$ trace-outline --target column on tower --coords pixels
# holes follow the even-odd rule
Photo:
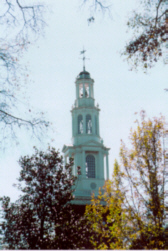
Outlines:
[[[86,132],[86,116],[84,112],[83,117],[83,129],[85,135]]]
[[[85,152],[83,149],[82,154],[82,177],[85,178],[86,178],[86,173],[85,160]]]
[[[100,150],[98,154],[99,158],[98,156],[99,159],[98,168],[98,178],[100,179],[104,179],[104,159],[102,150]]]
[[[92,97],[91,84],[89,81],[89,98],[91,98]]]
[[[75,172],[77,176],[77,167],[81,167],[80,168],[81,173],[80,178],[83,174],[81,164],[81,153],[79,149],[78,148],[75,152],[74,156],[75,168]]]
[[[100,135],[99,126],[99,114],[98,112],[97,119],[97,131],[98,137]]]
[[[109,177],[109,168],[108,155],[108,151],[106,154],[106,178],[108,181]]]
[[[78,100],[79,97],[79,85],[76,85],[76,96]]]
[[[93,127],[92,125],[93,129],[92,127],[92,133],[95,134],[96,134],[96,127],[95,118],[96,116],[93,112],[92,117],[92,123]]]

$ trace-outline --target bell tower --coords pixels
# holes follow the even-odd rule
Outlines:
[[[72,116],[72,145],[68,146],[64,145],[62,150],[64,154],[65,162],[67,161],[67,158],[72,157],[74,158],[73,174],[78,177],[76,183],[75,191],[74,193],[75,199],[72,203],[79,205],[84,205],[89,204],[91,197],[92,193],[98,196],[99,187],[102,187],[104,185],[105,179],[109,179],[109,174],[108,153],[110,149],[104,146],[103,141],[100,137],[99,118],[99,114],[100,110],[98,106],[99,105],[95,106],[94,92],[94,80],[91,78],[90,73],[85,70],[85,66],[83,66],[83,71],[79,73],[77,77],[75,82],[76,90],[76,97],[74,105],[71,110]]]

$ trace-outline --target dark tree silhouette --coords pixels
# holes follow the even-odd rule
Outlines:
[[[22,191],[23,195],[14,203],[10,203],[9,197],[5,197],[1,198],[4,218],[1,227],[3,234],[3,243],[10,249],[70,249],[85,248],[88,241],[88,231],[83,217],[81,217],[80,213],[74,213],[73,206],[70,202],[73,200],[73,191],[76,179],[72,174],[72,169],[73,161],[71,158],[69,163],[64,167],[62,157],[59,153],[52,148],[45,153],[36,149],[35,150],[35,154],[30,157],[28,156],[22,157],[19,162],[21,166],[18,188]]]

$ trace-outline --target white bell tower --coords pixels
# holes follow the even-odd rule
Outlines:
[[[80,72],[76,79],[75,83],[76,87],[76,98],[74,106],[71,111],[72,115],[72,145],[68,146],[64,145],[62,150],[65,158],[65,163],[67,160],[67,158],[72,157],[74,158],[73,174],[78,177],[76,184],[74,195],[75,195],[75,199],[72,203],[79,205],[85,205],[89,203],[91,198],[92,193],[98,196],[99,187],[103,186],[105,182],[105,179],[109,179],[109,174],[108,153],[111,148],[107,148],[103,145],[103,141],[100,137],[99,126],[99,112],[100,110],[98,106],[99,105],[95,106],[94,92],[94,80],[90,76],[90,72],[85,71],[85,65],[82,72]]]

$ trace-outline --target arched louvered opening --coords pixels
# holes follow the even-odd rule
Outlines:
[[[95,157],[92,155],[87,155],[86,158],[86,177],[89,178],[95,178]]]
[[[78,115],[78,134],[83,134],[83,119],[82,115]]]
[[[79,97],[82,98],[83,96],[83,84],[81,84],[83,83],[79,84]]]
[[[86,115],[86,132],[87,134],[91,134],[92,132],[92,124],[91,115],[87,114],[89,115]]]
[[[87,83],[86,82],[84,86],[85,90],[85,97],[88,98],[89,98],[89,84]]]

